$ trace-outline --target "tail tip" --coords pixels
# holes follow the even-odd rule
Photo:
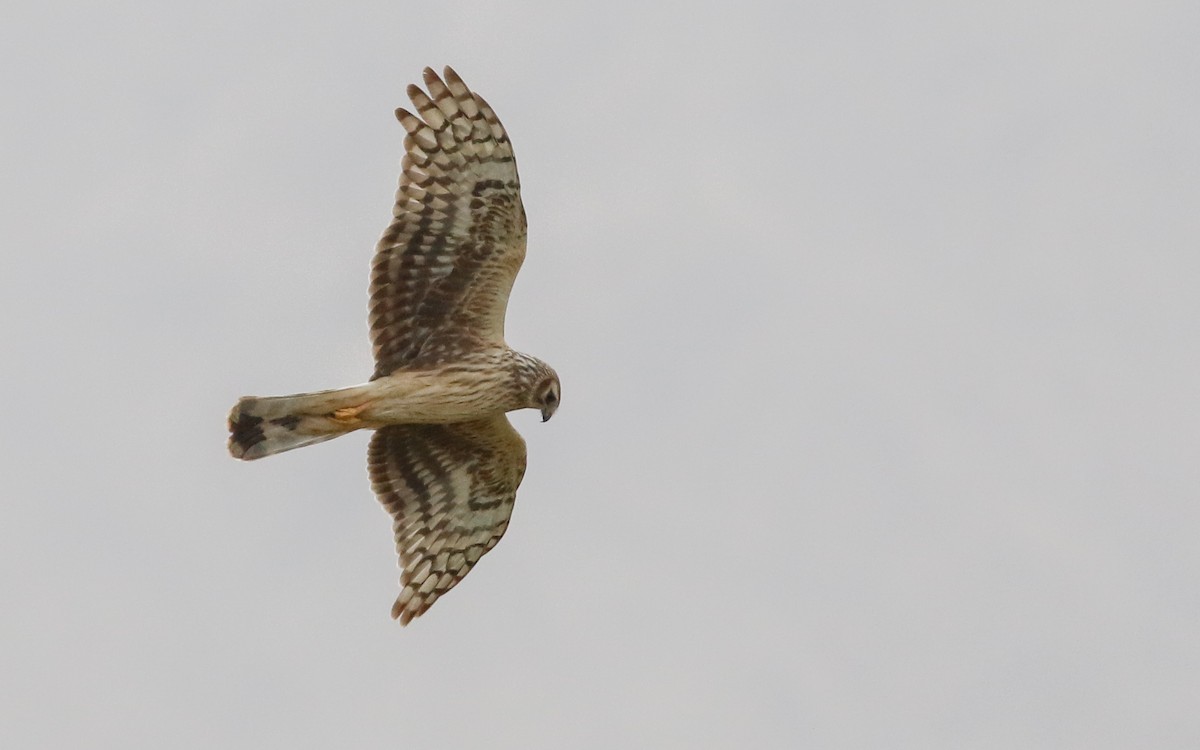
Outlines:
[[[230,434],[228,445],[230,453],[235,459],[250,460],[262,456],[261,452],[257,453],[253,450],[265,440],[262,417],[244,413],[243,408],[252,404],[252,399],[243,399],[231,410],[228,420],[228,427]]]

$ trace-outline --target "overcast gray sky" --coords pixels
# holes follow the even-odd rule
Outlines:
[[[1200,396],[1200,59],[1196,2],[624,3],[410,3],[9,3],[0,30],[6,113],[0,120],[4,425],[0,458],[0,744],[6,747],[189,748],[1194,748],[1200,745]],[[507,537],[457,589],[406,630],[387,617],[398,586],[389,525],[365,479],[365,433],[247,465],[227,457],[224,418],[237,398],[361,383],[372,370],[365,320],[368,259],[389,217],[404,133],[391,114],[424,66],[450,64],[494,105],[516,144],[530,224],[529,252],[509,309],[509,343],[552,362],[564,380],[564,405],[550,424],[517,414],[531,460]]]

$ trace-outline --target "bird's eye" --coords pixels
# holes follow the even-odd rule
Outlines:
[[[557,394],[552,391],[548,392],[545,399],[547,404],[552,404],[556,403],[558,399]]]

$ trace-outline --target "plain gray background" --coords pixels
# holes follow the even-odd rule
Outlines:
[[[1199,439],[1200,11],[1195,2],[837,2],[809,3],[19,3],[4,10],[2,151],[3,521],[0,525],[0,743],[7,747],[186,748],[1194,748],[1200,745]],[[531,240],[509,311],[509,343],[552,362],[564,380],[564,406],[547,426],[530,411],[514,419],[529,441],[530,465],[507,537],[456,590],[406,630],[387,617],[398,586],[389,524],[365,480],[365,433],[248,465],[226,456],[224,416],[237,398],[361,383],[372,370],[365,322],[368,260],[389,216],[404,133],[391,114],[424,66],[450,64],[494,105],[516,144]]]

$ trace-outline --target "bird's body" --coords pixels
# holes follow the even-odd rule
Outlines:
[[[525,443],[505,418],[506,411],[536,407],[547,421],[557,408],[561,390],[556,372],[542,361],[509,348],[503,337],[506,300],[525,255],[526,227],[515,163],[505,131],[489,106],[447,67],[444,81],[428,68],[424,73],[429,95],[412,85],[408,93],[423,120],[402,109],[396,115],[408,132],[393,221],[380,240],[372,266],[370,317],[377,369],[369,382],[358,386],[289,396],[242,398],[230,413],[230,450],[233,457],[250,460],[327,440],[360,429],[374,429],[368,464],[374,490],[392,517],[404,588],[392,614],[406,624],[457,583],[504,532],[525,466]]]
[[[230,445],[233,456],[248,460],[327,440],[359,429],[377,429],[394,424],[443,424],[476,420],[527,407],[524,396],[538,380],[553,376],[553,371],[539,360],[506,347],[493,347],[460,359],[420,369],[399,370],[358,386],[278,397],[243,397],[230,415],[230,422],[241,427],[241,433],[235,430]],[[247,430],[257,430],[259,434],[246,434]]]

